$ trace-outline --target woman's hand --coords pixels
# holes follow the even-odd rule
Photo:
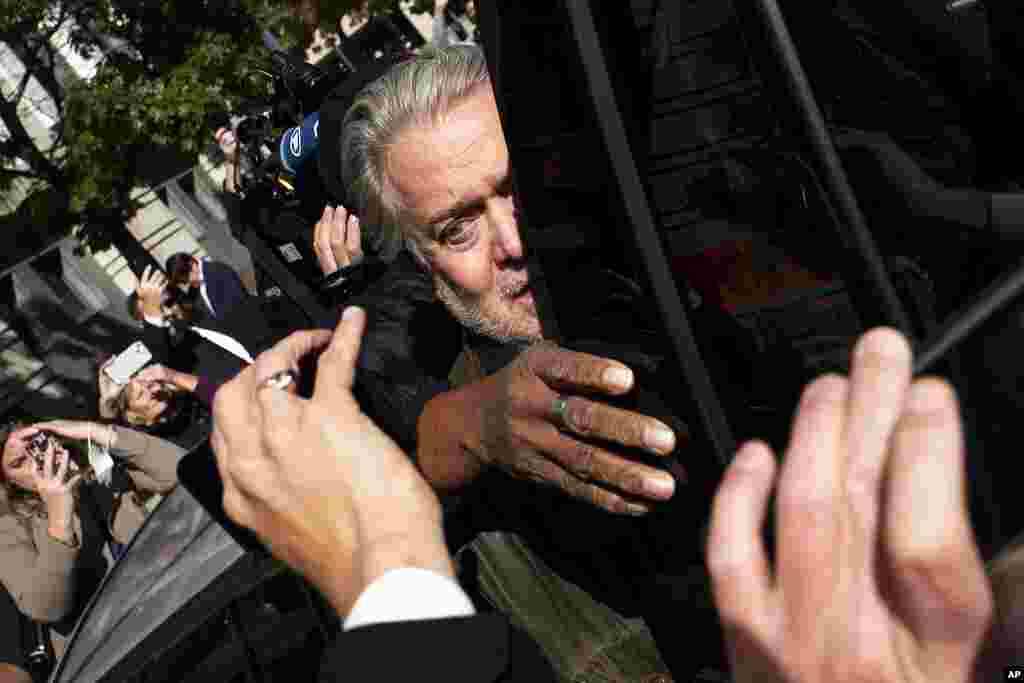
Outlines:
[[[145,317],[163,318],[163,295],[168,283],[166,276],[159,270],[148,265],[144,270],[137,287],[136,291]]]
[[[75,534],[73,522],[75,502],[73,491],[82,478],[67,452],[56,439],[50,439],[40,465],[32,468],[32,480],[36,491],[46,507],[49,532],[53,537],[67,544],[74,544]]]
[[[191,393],[195,392],[198,382],[198,377],[188,373],[183,373],[159,364],[155,364],[146,367],[136,375],[135,379],[146,384],[167,385],[171,387]]]
[[[147,366],[134,377],[138,380],[145,383],[173,383],[173,371],[160,364],[155,364]]]
[[[229,163],[233,164],[237,164],[239,159],[240,153],[236,134],[231,130],[225,127],[217,129],[214,136],[222,152]]]
[[[106,444],[112,428],[106,425],[102,425],[89,421],[54,420],[46,422],[33,424],[32,427],[67,438],[82,441],[91,440]]]
[[[342,268],[360,263],[363,257],[359,219],[353,214],[349,214],[343,206],[333,207],[327,205],[319,222],[315,225],[313,244],[323,275],[329,275]]]

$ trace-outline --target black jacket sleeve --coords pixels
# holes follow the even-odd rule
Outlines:
[[[143,329],[141,337],[142,341],[153,355],[153,361],[168,366],[172,365],[172,358],[171,327],[159,327],[144,321]]]
[[[204,265],[217,292],[210,292],[214,307],[220,308],[217,313],[219,317],[222,313],[232,310],[237,303],[248,298],[248,293],[244,286],[238,273],[232,268],[224,263],[209,261]]]
[[[325,653],[319,677],[321,682],[359,681],[394,682],[419,681],[444,681],[448,683],[543,683],[557,679],[551,667],[534,641],[498,614],[484,614],[470,617],[388,623],[368,626],[341,633]]]
[[[431,283],[407,254],[400,254],[385,273],[370,285],[368,290],[350,302],[366,309],[368,318],[357,365],[356,396],[365,412],[409,454],[415,451],[417,421],[427,402],[436,395],[448,390],[447,376],[461,348],[461,327],[434,298]]]

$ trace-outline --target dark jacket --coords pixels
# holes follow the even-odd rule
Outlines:
[[[366,412],[408,453],[415,453],[416,423],[427,401],[449,389],[448,375],[461,349],[461,327],[435,299],[431,281],[403,251],[392,263],[388,270],[348,303],[363,307],[367,313],[367,324],[358,358],[355,394]]]
[[[239,276],[230,266],[216,261],[201,260],[202,275],[213,310],[209,311],[200,294],[196,293],[196,305],[207,314],[217,319],[222,319],[229,314],[235,305],[250,297]]]
[[[543,683],[557,680],[554,672],[535,643],[527,636],[510,625],[504,617],[493,613],[467,617],[388,623],[368,626],[341,633],[325,654],[319,680],[324,682],[345,681],[378,681],[382,683],[413,681],[444,681],[454,683]],[[395,651],[401,651],[402,656],[394,656]]]
[[[201,317],[191,326],[179,323],[163,328],[146,323],[144,327],[143,340],[158,362],[162,362],[179,371],[191,373],[210,384],[217,386],[233,378],[247,365],[243,360],[199,335],[193,328],[199,327],[228,335],[240,343],[253,358],[289,334],[292,330],[274,323],[265,315],[262,298],[246,296],[239,300],[220,318]]]

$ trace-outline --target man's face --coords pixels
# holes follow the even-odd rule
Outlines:
[[[453,106],[436,125],[414,126],[400,134],[385,159],[387,175],[407,210],[405,226],[429,266],[438,297],[462,324],[481,334],[502,341],[532,341],[541,339],[541,328],[529,282],[518,225],[518,213],[512,192],[508,152],[490,84],[483,84]]]

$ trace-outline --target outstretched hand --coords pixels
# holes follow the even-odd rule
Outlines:
[[[932,378],[911,382],[911,351],[905,338],[891,330],[875,330],[862,337],[854,352],[851,377],[825,376],[807,386],[794,421],[790,443],[777,481],[775,456],[766,445],[751,442],[742,448],[728,470],[715,498],[707,554],[714,594],[727,639],[734,680],[804,682],[837,681],[918,682],[967,680],[992,611],[992,598],[968,519],[965,497],[964,451],[958,409],[953,391],[946,383]],[[771,491],[777,482],[775,567],[770,564],[760,536]]]
[[[461,429],[465,447],[481,465],[497,467],[516,477],[559,488],[567,494],[614,514],[645,515],[655,502],[668,500],[675,492],[675,480],[669,473],[615,453],[617,448],[641,448],[653,455],[666,456],[676,448],[677,435],[666,425],[656,419],[609,405],[599,397],[623,395],[633,388],[633,372],[620,362],[568,350],[549,343],[539,343],[526,350],[508,367],[463,389],[471,394],[471,415]],[[430,434],[420,430],[420,463],[430,479],[444,488],[442,473],[434,472]]]
[[[453,570],[442,536],[440,502],[408,458],[360,409],[351,393],[365,315],[360,309],[348,308],[334,334],[324,330],[297,332],[279,343],[217,392],[214,408],[215,425],[212,440],[224,489],[224,509],[233,520],[253,530],[276,556],[297,569],[319,587],[343,617],[364,587],[391,568],[423,567],[452,577]],[[267,379],[283,370],[298,371],[300,359],[321,350],[313,395],[309,400],[265,385]]]

